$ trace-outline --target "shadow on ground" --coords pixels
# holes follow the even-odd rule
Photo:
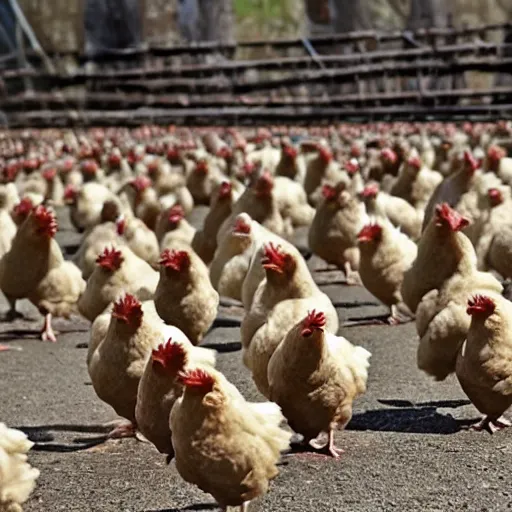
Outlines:
[[[455,408],[467,405],[471,402],[464,400],[454,400],[431,402],[414,403],[404,400],[378,400],[384,405],[389,405],[394,408],[372,410],[354,415],[346,430],[393,432],[427,434],[438,434],[442,435],[453,434],[474,423],[476,419],[457,420],[450,415],[437,412],[437,408]]]

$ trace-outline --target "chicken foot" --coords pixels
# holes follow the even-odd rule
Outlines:
[[[487,416],[480,421],[470,427],[470,430],[479,431],[487,430],[491,435],[506,428],[512,426],[512,423],[508,420],[502,417],[494,420]]]
[[[246,501],[241,505],[237,507],[236,508],[236,509],[240,512],[248,512],[249,510],[249,501]],[[236,507],[225,507],[224,509],[223,507],[223,512],[229,512],[230,510],[234,510],[235,508]]]
[[[339,458],[344,452],[344,450],[335,446],[334,439],[334,429],[330,429],[328,433],[328,439],[327,443],[323,443],[318,437],[310,441],[309,444],[318,451],[325,452],[335,458]]]
[[[42,342],[43,341],[56,342],[57,340],[51,324],[52,317],[51,313],[47,313],[45,316],[43,327],[40,334]]]
[[[117,426],[108,434],[107,439],[119,439],[132,437],[136,437],[136,428],[135,424],[129,422],[123,422]]]
[[[353,270],[350,263],[347,261],[344,265],[344,270],[346,278],[346,284],[350,286],[362,286],[362,282],[360,277],[358,271]]]
[[[391,316],[387,319],[388,325],[398,325],[406,323],[413,321],[414,317],[411,313],[408,313],[404,310],[407,306],[400,304],[393,304],[391,307]]]

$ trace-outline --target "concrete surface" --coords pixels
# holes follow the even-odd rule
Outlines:
[[[346,431],[336,434],[337,443],[347,451],[339,461],[311,453],[291,453],[283,456],[280,473],[265,497],[251,505],[251,512],[414,511],[504,511],[512,509],[512,429],[493,435],[463,430],[480,416],[462,392],[454,377],[438,384],[416,369],[415,356],[417,342],[413,323],[397,327],[373,326],[346,328],[343,333],[348,339],[369,349],[373,353],[367,394],[354,403],[354,415]],[[58,344],[42,343],[35,338],[42,321],[36,309],[24,301],[20,306],[30,319],[0,324],[0,342],[23,349],[0,353],[0,420],[25,431],[36,444],[30,455],[30,462],[42,471],[37,488],[24,508],[26,512],[74,511],[115,512],[169,512],[218,510],[212,498],[180,479],[172,462],[169,467],[152,446],[132,439],[105,442],[102,424],[115,418],[113,411],[96,397],[90,383],[85,363],[89,323],[80,319],[54,321],[60,334]],[[218,350],[218,366],[249,400],[262,400],[241,361],[239,328],[214,328],[203,343]],[[315,277],[337,305],[341,319],[386,313],[365,290],[336,284],[341,275],[335,271],[326,271],[324,264],[312,257],[310,267],[316,269]],[[71,253],[78,239],[64,218],[58,238],[66,253]],[[0,314],[7,309],[1,299]]]

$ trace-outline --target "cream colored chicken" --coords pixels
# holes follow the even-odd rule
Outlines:
[[[329,298],[317,288],[303,258],[296,249],[288,248],[285,253],[280,246],[269,243],[265,245],[265,255],[261,263],[266,271],[266,277],[257,289],[249,311],[245,314],[241,327],[241,338],[244,364],[251,370],[253,379],[260,392],[268,398],[269,394],[267,371],[270,358],[290,328],[296,323],[297,319],[306,315],[307,311],[316,307],[324,310],[327,318],[326,330],[336,333],[339,325],[337,313]]]
[[[110,303],[118,299],[123,292],[133,294],[140,300],[147,300],[152,299],[157,288],[159,276],[158,272],[154,271],[148,263],[138,257],[127,247],[106,247],[97,257],[95,269],[88,280],[86,288],[78,303],[79,312],[91,322],[98,316],[103,313]]]
[[[178,378],[178,374],[198,365],[213,367],[215,363],[215,352],[211,350],[193,346],[183,333],[177,328],[170,326],[166,326],[169,336],[167,342],[160,344],[157,349],[153,349],[151,357],[147,362],[138,387],[137,402],[135,412],[137,428],[149,441],[153,443],[160,453],[166,454],[168,464],[175,454],[172,445],[169,421],[170,412],[176,401],[183,393],[183,387]]]
[[[0,186],[0,258],[11,249],[12,242],[17,232],[17,227],[12,217],[11,217],[8,193],[4,187]]]
[[[362,195],[366,208],[366,212],[370,217],[374,217],[379,220],[388,221],[397,227],[413,240],[419,240],[421,233],[421,214],[410,204],[404,199],[390,195],[380,191],[378,184],[373,183],[367,185],[363,190]]]
[[[33,447],[34,443],[28,440],[26,434],[21,431],[16,429],[8,428],[4,423],[0,423],[0,512],[22,512],[22,505],[26,502],[33,491],[40,473],[38,469],[33,468],[28,461],[27,453]]]
[[[268,367],[269,398],[280,406],[290,426],[294,431],[303,435],[305,444],[311,443],[316,449],[326,449],[329,454],[337,459],[343,451],[334,446],[334,430],[345,428],[352,416],[352,404],[354,399],[366,391],[370,354],[365,348],[353,346],[348,340],[325,331],[326,317],[323,312],[312,310],[306,316],[290,329],[271,357]],[[328,434],[327,442],[324,447],[317,437],[321,434]]]
[[[89,347],[88,368],[94,390],[99,398],[113,408],[118,415],[128,420],[130,424],[124,424],[114,430],[109,436],[113,437],[134,436],[136,425],[135,412],[139,382],[144,372],[146,363],[152,352],[163,340],[161,322],[154,322],[147,318],[142,308],[140,301],[131,294],[126,294],[114,303],[108,329],[104,338],[95,346]]]
[[[455,371],[456,359],[461,347],[467,336],[470,323],[470,318],[466,313],[467,302],[472,295],[491,292],[501,294],[503,287],[491,274],[476,271],[473,267],[461,272],[457,272],[438,289],[432,290],[425,295],[418,306],[416,313],[416,328],[420,340],[417,353],[417,360],[418,368],[433,376],[436,380],[441,381]]]
[[[216,250],[218,246],[217,237],[220,228],[223,223],[231,214],[234,202],[239,196],[233,189],[231,181],[223,181],[213,194],[210,208],[204,222],[203,228],[195,232],[191,244],[193,249],[201,258],[206,264],[210,264],[214,258]]]
[[[157,223],[156,231],[157,237],[160,242],[160,246],[162,250],[173,248],[172,247],[175,242],[184,243],[190,246],[197,230],[186,220],[183,208],[179,205],[175,205],[169,209],[163,211]]]
[[[471,317],[471,322],[466,340],[459,353],[456,365],[456,374],[462,388],[477,409],[486,417],[472,428],[478,430],[487,429],[492,433],[510,425],[509,421],[501,416],[512,404],[512,303],[499,295],[486,294],[473,296],[468,302],[467,312]]]
[[[271,403],[248,403],[237,390],[223,375],[216,371],[196,369],[185,372],[180,378],[185,390],[172,409],[170,419],[177,470],[184,480],[197,486],[205,492],[211,493],[221,507],[238,506],[241,512],[248,512],[248,502],[268,492],[269,481],[278,475],[277,463],[281,452],[289,448],[290,433],[278,427],[283,418],[278,406]]]
[[[150,264],[156,266],[160,252],[157,238],[154,232],[148,228],[143,221],[130,215],[124,215],[116,221],[116,226],[117,234],[137,256]]]
[[[391,190],[391,195],[402,198],[409,202],[415,209],[422,213],[425,209],[428,202],[434,191],[443,179],[443,176],[438,172],[431,169],[426,165],[422,163],[417,151],[414,148],[409,155],[408,160],[403,163],[401,167],[396,181]]]
[[[460,231],[469,224],[469,220],[463,217],[445,203],[437,206],[435,216],[431,220],[419,241],[417,258],[410,269],[405,272],[401,290],[402,296],[405,303],[414,314],[424,295],[431,290],[440,288],[444,282],[456,272],[467,273],[472,269],[476,269],[476,256],[471,241]]]
[[[417,246],[404,234],[395,228],[387,221],[377,221],[379,222],[365,225],[358,236],[360,259],[359,274],[365,288],[383,303],[391,309],[391,315],[388,319],[389,324],[397,324],[410,319],[411,313],[403,302],[401,288],[405,272],[412,266],[417,254]]]
[[[202,339],[215,320],[219,303],[219,295],[210,282],[207,268],[203,261],[189,248],[184,244],[172,250],[167,250],[162,253],[160,261],[160,277],[154,298],[156,309],[161,318],[167,323],[175,326],[182,330],[193,344],[197,345]]]
[[[324,201],[318,207],[309,231],[308,242],[312,252],[329,263],[336,265],[345,270],[348,284],[359,284],[360,280],[357,271],[359,267],[359,260],[360,256],[357,244],[357,237],[363,226],[369,222],[369,218],[366,212],[365,205],[345,190],[345,185],[341,183],[334,187],[327,185],[323,186]]]
[[[17,299],[28,298],[45,317],[41,335],[42,340],[56,342],[56,337],[51,324],[52,316],[68,317],[76,310],[77,302],[85,287],[80,270],[71,262],[65,261],[59,246],[54,238],[58,228],[55,214],[41,205],[34,208],[17,232],[10,249],[0,261],[0,286],[10,305],[9,317],[13,319],[16,315],[15,303]]]

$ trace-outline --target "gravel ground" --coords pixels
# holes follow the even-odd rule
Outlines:
[[[337,434],[337,443],[347,451],[339,461],[311,453],[291,453],[283,456],[279,475],[264,498],[251,504],[251,511],[281,512],[386,511],[503,511],[512,509],[512,429],[493,435],[468,431],[464,428],[480,416],[461,391],[455,377],[438,384],[416,369],[415,356],[417,341],[413,324],[395,327],[369,326],[345,328],[343,334],[354,343],[362,345],[373,353],[367,394],[355,402],[353,418],[346,430]],[[42,343],[35,338],[43,320],[35,309],[24,300],[18,306],[29,318],[11,323],[0,323],[0,341],[23,350],[0,353],[0,420],[25,431],[36,444],[30,455],[30,462],[42,471],[37,487],[25,508],[26,512],[70,511],[125,512],[166,512],[218,510],[212,498],[181,480],[172,462],[169,467],[152,446],[133,439],[105,442],[102,424],[115,418],[113,411],[95,397],[85,365],[89,323],[81,319],[55,320],[55,327],[60,333],[58,344]],[[339,272],[326,270],[325,265],[313,257],[309,264],[322,288],[338,306],[340,319],[358,318],[387,312],[362,288],[342,286]],[[218,350],[218,366],[249,400],[262,400],[241,360],[239,328],[219,328],[210,331],[203,344]],[[71,253],[79,240],[64,217],[58,239],[66,253]],[[8,309],[3,298],[0,302],[0,313]],[[205,211],[198,211],[194,220],[198,223]],[[220,314],[236,314],[233,308]]]

